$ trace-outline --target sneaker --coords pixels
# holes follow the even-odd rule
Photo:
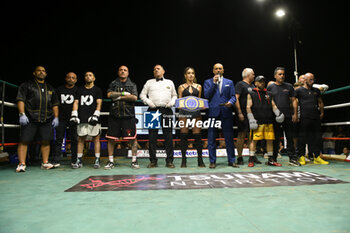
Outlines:
[[[77,159],[76,163],[74,164],[72,164],[72,168],[75,169],[77,169],[83,167],[83,165],[81,159]]]
[[[53,162],[52,164],[54,169],[55,168],[60,167],[60,163],[56,162]]]
[[[104,168],[105,170],[109,170],[115,167],[115,166],[114,162],[108,161],[105,167]]]
[[[305,165],[306,164],[306,160],[304,156],[301,156],[298,160],[298,161],[300,164],[301,165]]]
[[[139,169],[140,167],[137,161],[131,163],[131,167],[135,169]]]
[[[95,169],[99,169],[100,167],[100,158],[96,158],[95,160],[94,167]]]
[[[41,169],[45,169],[48,170],[54,167],[53,166],[51,163],[47,162],[48,163],[41,163]]]
[[[273,166],[280,167],[283,165],[272,160],[268,160],[265,164],[269,166]]]
[[[243,157],[242,156],[238,156],[237,159],[237,164],[240,165],[244,165]]]
[[[329,162],[324,160],[319,156],[318,157],[314,159],[313,163],[316,164],[321,164],[325,165],[329,164]]]
[[[248,167],[254,167],[254,156],[250,156],[248,162]]]
[[[18,165],[15,171],[18,173],[21,172],[25,172],[26,166],[25,164],[18,164]]]
[[[290,158],[289,165],[293,166],[297,166],[295,167],[300,166],[302,165],[295,159],[291,159]]]

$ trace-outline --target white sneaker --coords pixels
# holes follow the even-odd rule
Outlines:
[[[83,167],[82,160],[78,158],[76,162],[77,163],[72,164],[72,168],[75,169],[77,169]]]
[[[48,163],[41,163],[41,169],[45,169],[48,170],[54,167],[51,163],[47,162]]]
[[[60,163],[52,163],[54,169],[55,168],[60,167]]]
[[[96,158],[94,163],[94,167],[95,169],[99,169],[100,167],[100,158]]]
[[[137,161],[131,163],[131,167],[135,169],[139,169],[140,167]]]
[[[105,167],[104,168],[104,169],[109,170],[115,167],[115,166],[114,162],[108,161]]]
[[[25,164],[18,164],[17,168],[16,169],[17,174],[19,172],[25,172],[26,166]]]

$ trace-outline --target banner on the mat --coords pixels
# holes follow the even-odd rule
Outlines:
[[[140,158],[149,158],[149,151],[147,150],[138,150],[137,153],[137,157]],[[187,149],[186,153],[186,157],[197,157],[197,150],[195,149]],[[216,149],[216,157],[226,157],[227,155],[226,149]],[[163,158],[167,157],[166,152],[165,150],[156,150],[157,158]],[[180,158],[182,157],[181,150],[173,150],[173,156],[176,158]],[[202,152],[202,156],[205,157],[209,157],[209,154],[208,149],[203,149]],[[243,148],[242,155],[245,156],[249,156],[249,149],[247,148]],[[128,157],[132,158],[132,150],[128,150]],[[235,149],[235,153],[236,155],[238,154],[237,149]]]
[[[66,192],[95,191],[113,191],[136,190],[153,190],[172,189],[176,190],[191,189],[228,188],[270,187],[275,186],[288,186],[311,185],[346,183],[348,183],[341,180],[331,177],[309,172],[291,171],[268,171],[264,172],[249,172],[207,173],[185,174],[157,174],[135,175],[121,175],[99,176],[91,176],[72,187],[66,190]]]

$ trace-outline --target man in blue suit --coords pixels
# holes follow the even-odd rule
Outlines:
[[[233,107],[236,101],[234,84],[232,80],[227,79],[222,76],[224,72],[223,65],[218,63],[213,66],[214,78],[208,79],[204,82],[204,94],[205,98],[209,100],[209,107],[208,118],[213,118],[213,120],[221,120],[221,125],[225,139],[227,155],[228,159],[228,166],[239,167],[235,162],[235,156],[233,138]],[[209,168],[216,168],[216,146],[217,128],[213,127],[209,127],[208,132],[208,147],[210,164]]]

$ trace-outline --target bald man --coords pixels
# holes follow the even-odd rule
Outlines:
[[[53,149],[52,163],[54,167],[59,167],[61,159],[61,150],[64,137],[67,131],[67,135],[71,142],[71,164],[75,164],[77,157],[77,128],[76,124],[72,124],[69,120],[71,115],[72,110],[74,101],[74,97],[77,93],[78,87],[75,85],[77,81],[77,76],[74,72],[70,72],[66,74],[65,81],[65,85],[59,86],[56,90],[59,100],[60,104],[59,109],[59,125],[56,129],[56,137],[54,151]]]
[[[140,167],[137,161],[137,142],[136,135],[137,137],[136,124],[135,111],[134,106],[138,96],[136,83],[132,82],[129,76],[129,70],[127,66],[123,65],[118,68],[118,77],[110,83],[109,87],[107,91],[107,97],[112,99],[112,103],[110,107],[110,112],[108,120],[108,130],[106,134],[106,138],[108,138],[108,154],[109,160],[104,168],[107,169],[111,169],[115,166],[114,159],[114,155],[113,155],[116,142],[120,139],[130,140],[132,147],[132,160],[131,167],[136,169],[140,168]]]
[[[216,121],[221,121],[221,127],[225,138],[226,148],[228,160],[228,166],[239,167],[235,162],[234,146],[233,141],[233,107],[236,102],[235,90],[233,81],[229,79],[223,78],[224,69],[222,64],[218,63],[213,66],[213,71],[214,77],[206,80],[204,84],[204,94],[205,98],[209,100],[209,105],[208,118],[211,118]],[[214,127],[210,126],[208,129],[208,147],[210,164],[209,168],[216,168],[216,141],[217,133],[218,129]]]
[[[315,80],[313,73],[308,73],[303,77],[305,77],[304,86],[303,86],[295,90],[295,95],[298,101],[300,108],[300,128],[299,137],[298,141],[305,147],[305,144],[308,144],[309,154],[309,158],[314,158],[313,164],[328,164],[329,162],[323,160],[320,156],[322,136],[321,133],[321,121],[324,115],[324,105],[321,97],[321,93],[319,89],[312,87]],[[299,159],[301,165],[305,165],[305,159],[302,154]]]

